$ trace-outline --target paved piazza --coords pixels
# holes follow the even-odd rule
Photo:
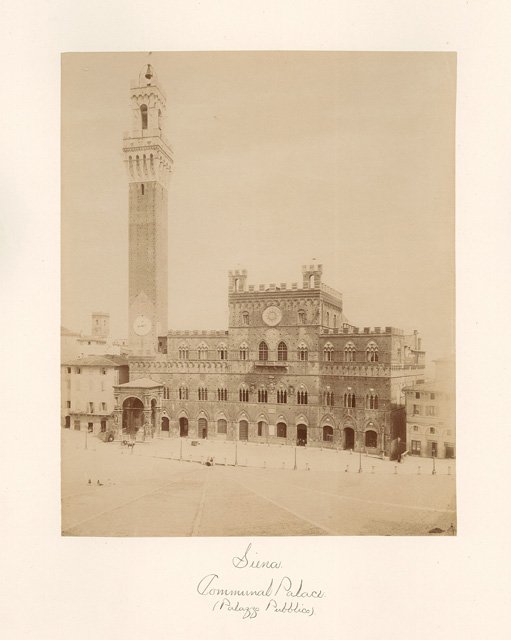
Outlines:
[[[291,447],[238,443],[237,454],[233,442],[202,441],[196,446],[185,440],[155,440],[137,444],[132,451],[116,442],[107,444],[89,435],[85,450],[85,432],[62,430],[62,534],[73,536],[252,536],[333,535],[427,535],[431,529],[438,528],[446,532],[455,521],[455,460],[435,460],[436,474],[432,474],[432,459],[406,458],[401,464],[344,451],[297,448],[294,468],[295,448]],[[216,464],[211,467],[199,463],[211,455]],[[235,455],[239,466],[234,466]]]

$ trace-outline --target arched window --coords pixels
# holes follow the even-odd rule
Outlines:
[[[179,359],[184,360],[188,360],[189,358],[189,349],[187,345],[183,344],[179,346]]]
[[[326,326],[329,327],[330,323],[330,315],[328,311],[326,314]]]
[[[281,341],[278,345],[277,353],[278,357],[278,361],[287,361],[287,346],[285,343]]]
[[[239,398],[240,402],[248,402],[249,400],[249,389],[244,384],[239,390]]]
[[[347,362],[351,362],[355,361],[355,356],[356,350],[355,345],[351,342],[350,342],[345,345],[344,352],[344,361]]]
[[[344,394],[344,407],[349,408],[355,408],[356,406],[356,398],[354,393],[350,392]]]
[[[324,394],[324,403],[328,406],[334,406],[334,395],[332,391],[327,390]]]
[[[182,385],[179,388],[179,399],[182,400],[188,400],[189,396],[188,386]]]
[[[222,343],[223,344],[218,345],[217,352],[218,350],[218,359],[223,360],[227,360],[228,358],[228,354],[226,345]]]
[[[277,403],[278,403],[282,404],[287,403],[287,391],[286,389],[282,387],[277,390]]]
[[[224,419],[219,419],[217,422],[217,433],[220,434],[226,434],[227,432],[227,421]]]
[[[378,395],[376,394],[371,393],[366,395],[366,408],[369,409],[378,409]]]
[[[377,447],[377,434],[374,430],[369,430],[365,432],[365,446],[370,448],[374,448]]]
[[[308,359],[308,349],[305,343],[303,341],[299,343],[297,353],[299,362],[300,361],[307,361]]]
[[[366,350],[367,361],[370,362],[377,362],[379,358],[378,357],[378,347],[375,342],[370,342],[367,347]]]
[[[305,311],[303,310],[299,310],[298,313],[298,323],[303,325],[304,323],[305,325],[306,318]]]
[[[332,442],[333,440],[333,429],[331,426],[325,425],[323,428],[323,441],[328,442]]]
[[[143,129],[147,129],[148,127],[148,110],[147,105],[143,104],[140,106],[141,122],[141,128]]]
[[[337,328],[337,316],[338,315],[334,314],[333,319],[333,327],[336,328]]]
[[[264,436],[266,431],[267,423],[263,421],[259,421],[257,425],[257,435],[260,437]]]
[[[242,324],[245,325],[249,325],[249,313],[245,311],[242,315]]]
[[[287,426],[284,422],[279,422],[277,425],[277,437],[284,438],[288,437],[287,436]]]
[[[144,195],[145,191],[145,189],[144,184],[141,184],[141,195]]]
[[[163,393],[163,398],[167,400],[170,399],[170,389],[168,386],[164,386]]]
[[[259,389],[258,390],[258,402],[261,403],[267,403],[268,401],[268,393],[266,389],[265,388],[261,388]]]
[[[207,401],[207,388],[202,386],[198,388],[198,400],[203,401]]]
[[[198,350],[198,359],[201,360],[207,360],[208,356],[208,349],[207,345],[203,342],[198,346],[197,352]]]
[[[219,387],[217,390],[217,397],[219,401],[227,401],[228,397],[227,393],[227,389],[224,387]]]
[[[325,361],[329,362],[333,361],[333,351],[334,353],[333,345],[329,342],[327,342],[324,346],[323,350],[324,358]]]
[[[259,344],[259,360],[262,361],[267,361],[268,359],[268,348],[267,344],[263,341]]]
[[[297,395],[297,404],[301,405],[305,405],[308,404],[308,394],[306,389],[303,386],[298,390]]]
[[[239,359],[242,360],[247,360],[248,358],[248,347],[246,343],[242,343],[240,346],[239,351]]]

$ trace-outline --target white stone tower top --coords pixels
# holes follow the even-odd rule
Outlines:
[[[130,182],[151,181],[156,180],[166,185],[172,169],[172,151],[164,135],[164,119],[166,108],[166,96],[158,84],[157,78],[151,65],[147,64],[142,69],[137,80],[131,82],[130,98],[132,113],[132,126],[131,131],[125,132],[123,144],[124,159]]]

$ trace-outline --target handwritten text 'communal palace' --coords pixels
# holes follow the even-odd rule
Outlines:
[[[215,601],[212,605],[212,610],[216,612],[231,613],[237,613],[244,619],[254,619],[261,613],[300,613],[310,617],[316,612],[312,603],[316,600],[326,597],[324,591],[316,588],[312,589],[304,584],[303,578],[296,579],[286,575],[272,575],[262,586],[252,587],[241,587],[223,584],[218,573],[209,573],[200,579],[196,586],[198,594]],[[275,560],[265,560],[256,558],[257,553],[251,552],[252,544],[250,543],[243,554],[232,558],[232,565],[237,569],[278,570],[282,569],[282,562]]]

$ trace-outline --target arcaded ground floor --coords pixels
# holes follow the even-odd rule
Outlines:
[[[188,439],[153,439],[129,448],[117,442],[105,443],[82,432],[62,429],[62,534],[73,536],[280,536],[303,535],[428,535],[433,528],[448,534],[456,527],[455,498],[455,462],[449,460],[431,460],[407,457],[401,464],[347,451],[232,442],[204,441],[194,447]],[[203,464],[211,457],[215,460],[213,467]]]

